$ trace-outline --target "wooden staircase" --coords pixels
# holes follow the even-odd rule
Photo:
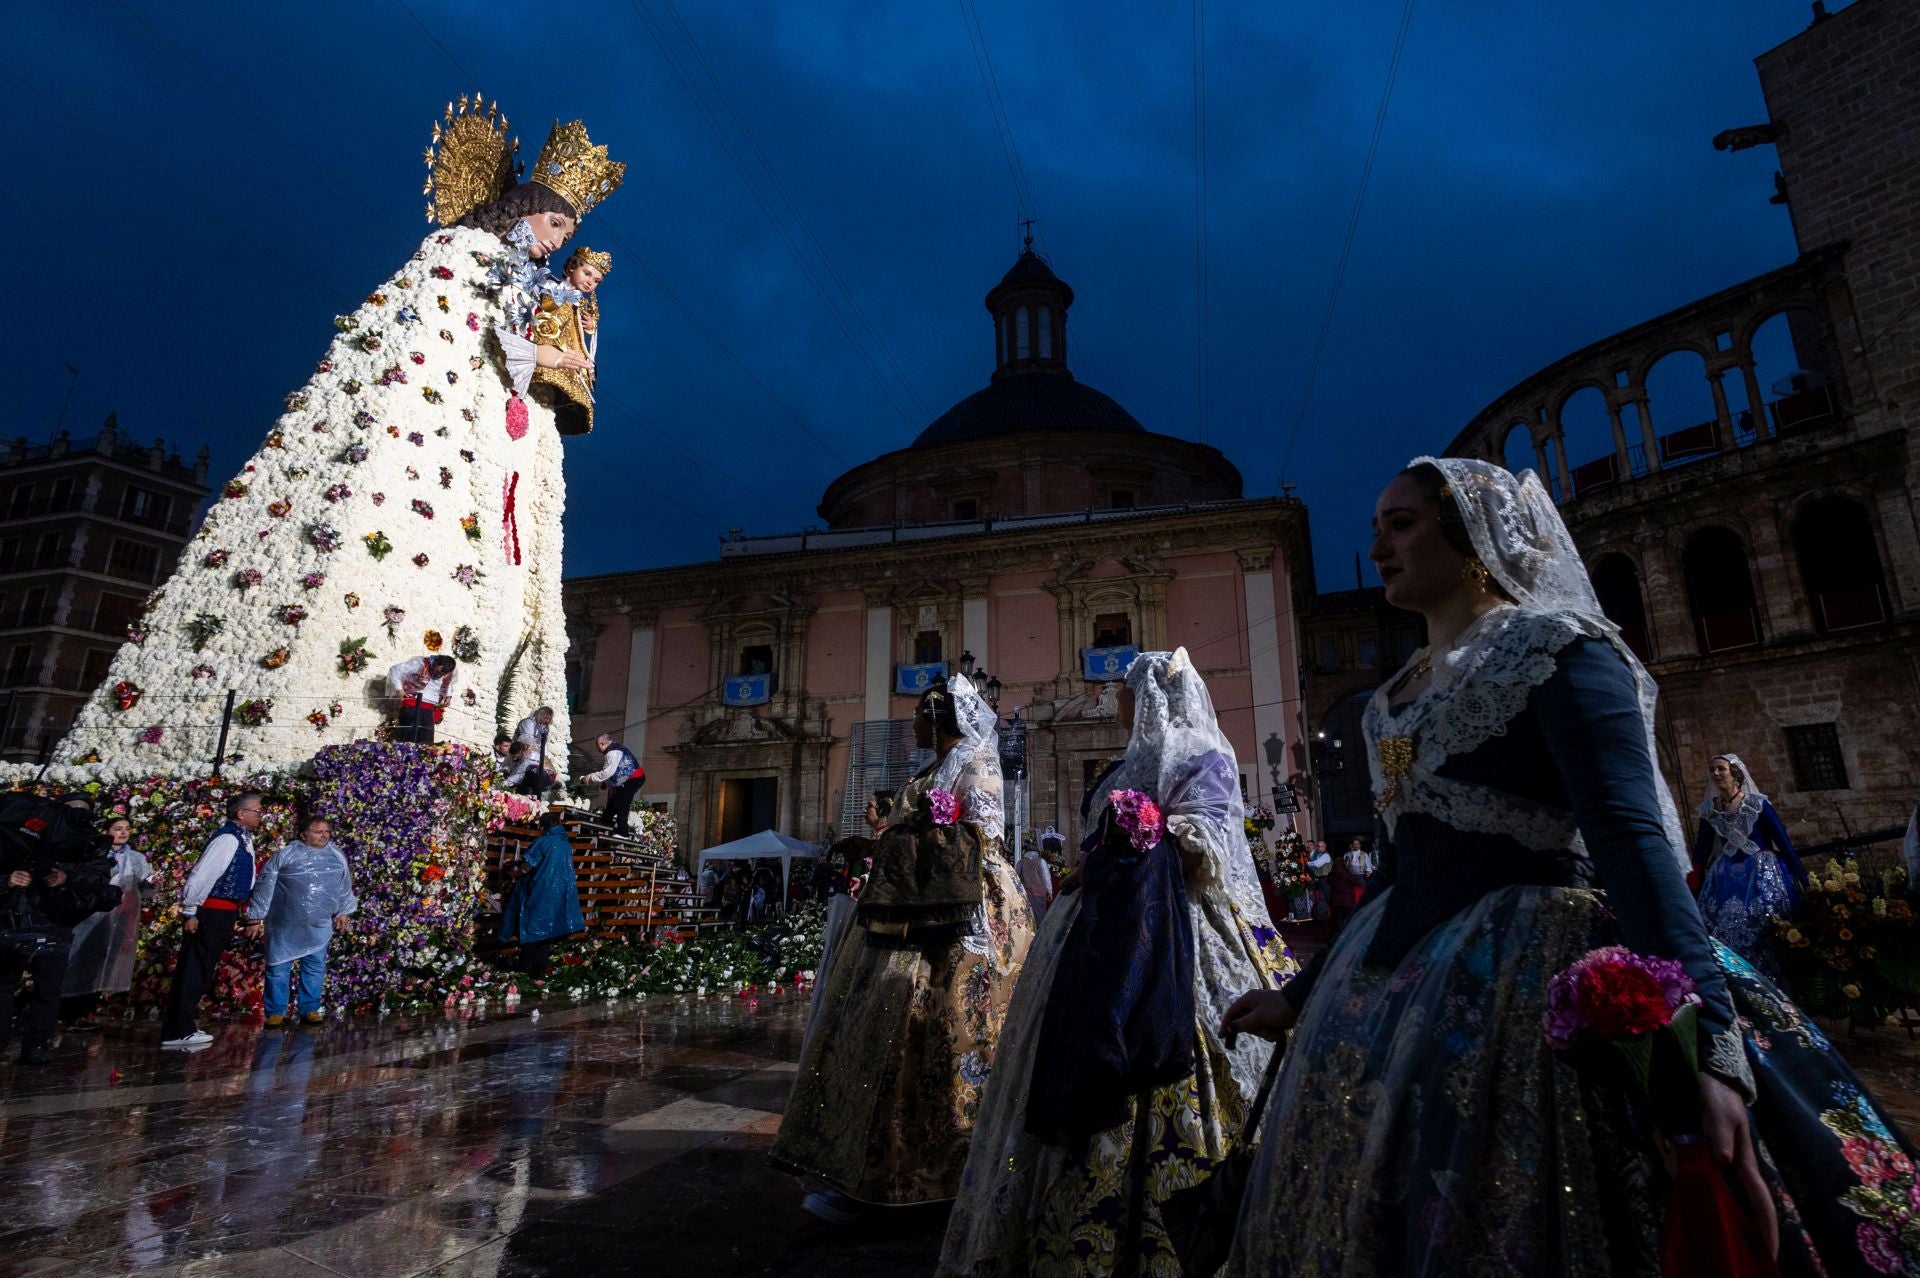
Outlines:
[[[723,926],[717,909],[705,905],[692,878],[679,879],[679,862],[570,812],[564,824],[571,842],[580,903],[589,935],[632,940],[662,928],[688,935]],[[517,859],[541,832],[532,825],[508,825],[488,837],[488,871],[498,871],[503,863]]]

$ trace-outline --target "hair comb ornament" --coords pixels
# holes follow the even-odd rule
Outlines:
[[[567,200],[581,219],[622,184],[627,165],[609,160],[607,146],[593,146],[583,121],[575,120],[564,124],[556,121],[528,179],[545,187]]]
[[[448,103],[443,120],[434,124],[431,142],[423,157],[429,172],[422,193],[428,197],[427,220],[442,226],[450,226],[476,209],[500,198],[515,185],[518,139],[509,140],[507,119],[493,101],[482,114],[482,96],[477,92],[470,98],[463,94],[456,103]]]

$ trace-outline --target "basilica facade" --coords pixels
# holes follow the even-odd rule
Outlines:
[[[1312,594],[1306,511],[1297,499],[1244,499],[1239,472],[1216,449],[1149,430],[1112,399],[1075,378],[1067,362],[1067,321],[1074,293],[1030,247],[986,296],[994,354],[991,380],[927,426],[909,445],[860,464],[830,483],[819,504],[825,530],[724,541],[717,561],[575,579],[565,585],[574,670],[575,741],[610,732],[645,760],[648,798],[671,806],[683,849],[695,850],[769,828],[813,841],[865,830],[858,817],[870,792],[896,789],[912,775],[911,713],[920,688],[947,671],[970,672],[996,702],[1005,741],[1026,744],[1018,823],[1027,839],[1049,826],[1077,838],[1079,801],[1096,772],[1126,744],[1116,717],[1117,680],[1134,652],[1185,645],[1209,682],[1222,725],[1235,745],[1248,802],[1268,802],[1304,761],[1299,669],[1300,601]]]

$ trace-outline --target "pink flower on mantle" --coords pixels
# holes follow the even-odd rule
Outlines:
[[[525,436],[529,428],[529,415],[525,404],[518,395],[510,397],[506,410],[506,430],[511,439],[517,440]]]
[[[958,816],[959,805],[956,796],[949,791],[942,788],[934,787],[927,792],[927,799],[929,814],[934,825],[945,826],[954,824]]]
[[[1130,845],[1138,851],[1147,851],[1158,845],[1165,835],[1166,827],[1163,813],[1149,795],[1136,790],[1110,791],[1109,799],[1117,824],[1128,833]]]
[[[160,725],[152,725],[143,730],[139,735],[138,740],[141,744],[157,744],[162,741],[164,734],[164,727]]]

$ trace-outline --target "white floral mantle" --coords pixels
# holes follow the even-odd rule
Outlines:
[[[549,408],[529,397],[524,431],[509,423],[510,392],[491,331],[506,312],[488,271],[504,250],[497,236],[457,228],[429,235],[413,258],[351,314],[335,319],[336,335],[309,383],[294,393],[260,449],[220,495],[172,577],[159,589],[56,754],[48,777],[57,782],[204,771],[212,765],[229,689],[236,705],[227,745],[229,774],[297,766],[324,745],[365,737],[382,722],[384,672],[395,662],[436,648],[460,660],[440,738],[487,748],[499,714],[510,723],[541,704],[555,707],[555,762],[566,768],[565,632],[561,601],[563,483],[560,445]],[[352,658],[355,640],[371,658]]]

